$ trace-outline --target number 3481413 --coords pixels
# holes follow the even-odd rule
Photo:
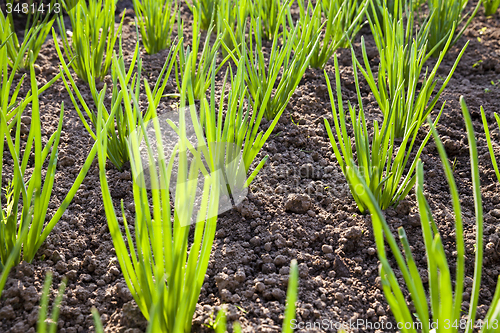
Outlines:
[[[15,3],[7,3],[5,9],[7,13],[27,14],[32,13],[30,14],[50,12],[57,14],[61,12],[61,6],[59,2],[51,3],[21,3],[17,2]]]

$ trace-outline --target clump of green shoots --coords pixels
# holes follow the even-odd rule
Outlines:
[[[11,128],[15,123],[10,121],[16,116],[18,112],[23,110],[19,104],[18,97],[20,89],[24,81],[26,74],[22,76],[17,85],[13,87],[14,76],[19,66],[23,61],[23,54],[18,53],[13,60],[11,65],[9,61],[9,50],[7,46],[8,41],[7,39],[12,38],[12,34],[8,35],[8,31],[4,30],[1,34],[3,42],[0,46],[0,74],[3,79],[0,83],[0,104],[1,110],[5,117],[6,121],[10,123],[9,127]],[[28,45],[23,45],[25,49]],[[9,74],[9,65],[11,69]],[[0,15],[2,15],[1,11]]]
[[[428,50],[433,50],[432,55],[437,58],[445,45],[440,42],[444,39],[452,38],[452,42],[451,45],[454,45],[462,35],[476,14],[481,4],[480,0],[470,16],[467,14],[462,14],[469,0],[458,0],[454,1],[440,0],[428,0],[427,5],[428,3],[429,13],[433,16],[430,20],[430,28],[427,46]],[[466,18],[467,20],[460,30],[456,31]],[[439,47],[435,48],[436,45],[440,45]]]
[[[123,221],[126,235],[122,234],[110,193],[106,175],[107,129],[102,120],[103,107],[100,102],[98,109],[98,157],[103,201],[109,227],[117,255],[126,283],[139,308],[148,321],[152,319],[153,304],[161,304],[163,311],[157,316],[159,332],[190,332],[192,318],[204,279],[208,264],[215,233],[219,202],[219,173],[203,174],[205,167],[201,159],[195,158],[189,161],[188,155],[191,151],[195,157],[203,153],[203,148],[193,147],[187,136],[186,112],[179,112],[179,124],[175,127],[177,135],[175,146],[169,157],[164,154],[162,133],[155,108],[152,108],[152,115],[148,123],[143,120],[141,114],[134,111],[138,107],[138,99],[126,83],[126,72],[120,68],[117,72],[123,93],[123,103],[130,127],[138,125],[136,130],[130,133],[128,143],[133,181],[133,191],[135,206],[135,236],[132,236],[122,204]],[[193,118],[192,124],[199,142],[203,142],[202,129],[201,124]],[[195,212],[195,193],[199,184],[203,188],[199,202],[199,210]],[[190,74],[183,76],[182,91],[189,92]],[[180,94],[180,109],[185,111],[186,103],[185,94]],[[210,153],[204,156],[206,163],[213,165],[214,161],[211,149]],[[150,139],[146,126],[151,125],[155,129],[154,136]],[[149,105],[155,105],[151,92],[146,88]],[[172,182],[176,182],[172,198],[169,189]],[[194,237],[189,241],[190,230],[194,230]],[[145,174],[151,185],[147,190]],[[105,99],[102,91],[99,95],[100,100]],[[159,288],[166,288],[162,294],[158,292]],[[173,177],[174,161],[176,177]],[[145,88],[150,86],[144,79]],[[188,61],[186,71],[190,70]],[[145,157],[147,166],[142,162]],[[151,199],[151,205],[147,204]]]
[[[109,124],[107,131],[109,141],[107,145],[108,153],[106,154],[115,167],[121,171],[125,163],[130,160],[126,142],[130,132],[134,130],[136,125],[131,127],[128,119],[128,115],[124,110],[122,104],[122,90],[118,88],[119,79],[118,70],[126,71],[125,84],[132,86],[138,96],[140,89],[142,69],[142,61],[140,57],[139,42],[137,42],[134,52],[127,71],[125,69],[125,61],[123,56],[120,37],[119,50],[118,55],[114,55],[113,65],[111,69],[112,87],[110,110],[103,106],[103,121],[108,121],[113,110],[114,118]],[[97,128],[98,116],[97,108],[90,105],[83,97],[69,70],[59,46],[55,42],[55,47],[62,65],[63,73],[63,81],[75,108],[83,124],[93,139],[97,140],[97,134],[94,129]],[[172,46],[168,54],[164,65],[151,92],[153,96],[154,105],[149,105],[144,116],[144,120],[149,120],[151,113],[151,109],[157,107],[165,89],[169,77],[174,65],[182,41]],[[91,92],[96,106],[100,103],[98,98],[99,93],[94,82],[90,82]],[[101,92],[107,92],[107,85],[105,84]],[[134,112],[141,112],[137,108]]]
[[[497,10],[500,5],[500,0],[483,0],[484,10],[485,12],[485,16],[490,16],[496,13]]]
[[[483,107],[481,106],[480,108],[482,120],[483,124],[488,147],[492,164],[494,168],[497,179],[500,183],[500,173],[496,159],[492,143],[490,131],[489,130],[487,121],[485,113]],[[497,124],[500,129],[500,118],[497,113],[493,113]]]
[[[380,209],[377,201],[359,170],[355,168],[348,170],[353,176],[353,184],[357,189],[357,193],[367,204],[371,214],[374,233],[380,263],[380,274],[383,291],[397,322],[402,324],[409,333],[437,331],[427,323],[437,323],[445,325],[447,332],[463,332],[470,333],[479,328],[479,332],[498,332],[497,324],[500,319],[500,283],[498,283],[490,308],[483,321],[475,321],[480,290],[483,255],[483,215],[476,143],[472,122],[463,96],[460,100],[466,125],[470,153],[476,225],[475,262],[472,290],[467,317],[462,318],[463,306],[465,262],[465,250],[462,214],[459,195],[452,171],[443,145],[433,125],[431,128],[449,186],[455,218],[456,252],[456,263],[455,282],[453,283],[446,252],[439,231],[434,220],[424,193],[423,163],[419,161],[417,165],[417,174],[416,193],[427,262],[427,280],[430,288],[426,291],[421,274],[417,268],[408,239],[403,227],[398,228],[398,233],[404,253],[403,254]],[[409,301],[405,296],[388,258],[385,241],[387,242],[405,283],[414,309],[410,310]],[[417,320],[423,324],[419,326],[413,325]]]
[[[30,66],[31,92],[33,97],[29,98],[32,104],[31,108],[30,127],[28,135],[22,135],[22,130],[21,116],[27,104],[28,99],[23,102],[10,122],[7,120],[8,114],[8,103],[2,99],[2,104],[0,130],[0,160],[4,159],[4,146],[6,142],[12,160],[13,172],[12,179],[7,180],[8,185],[3,191],[6,200],[2,204],[0,231],[0,270],[8,269],[19,262],[21,257],[20,248],[22,244],[22,258],[28,262],[32,261],[37,251],[50,233],[72,200],[90,167],[96,152],[96,148],[91,151],[75,181],[62,203],[52,217],[48,219],[47,213],[55,178],[59,141],[62,128],[62,119],[65,105],[61,105],[60,119],[56,132],[52,134],[44,147],[42,141],[39,102],[39,92],[34,72],[33,61]],[[26,173],[32,152],[34,157],[33,170],[30,174]],[[21,153],[21,140],[25,140],[26,144]],[[12,139],[10,131],[11,127],[14,132],[14,136]],[[47,164],[46,171],[41,172],[46,162]],[[31,62],[34,56],[30,52]]]
[[[204,97],[207,90],[210,85],[210,72],[213,64],[217,59],[217,53],[221,45],[222,32],[217,36],[215,42],[211,45],[210,40],[214,27],[213,23],[209,28],[199,58],[196,56],[200,51],[200,44],[201,40],[200,36],[201,16],[197,7],[193,7],[194,20],[193,21],[191,50],[189,46],[185,49],[182,45],[179,52],[179,60],[175,67],[175,74],[177,86],[180,93],[187,93],[181,89],[182,81],[181,75],[190,75],[192,84],[188,88],[193,90],[194,97],[197,99]],[[183,23],[179,16],[178,23],[178,36],[179,40],[183,40]],[[221,62],[217,68],[217,73],[230,58],[228,54]],[[190,60],[189,66],[190,72],[185,71]],[[190,54],[196,55],[190,58]]]
[[[147,53],[150,54],[154,54],[166,48],[170,45],[171,41],[170,35],[171,35],[177,13],[177,0],[135,0],[133,1],[135,13],[138,19],[137,21],[142,38],[142,42]]]
[[[248,178],[246,176],[251,166],[268,138],[274,129],[279,119],[279,114],[265,131],[258,131],[266,110],[264,106],[251,110],[249,103],[245,103],[248,92],[245,86],[246,64],[245,66],[246,55],[244,54],[237,64],[237,70],[234,76],[231,67],[226,72],[222,86],[221,99],[217,102],[215,96],[215,76],[216,72],[215,65],[212,65],[210,99],[202,98],[200,105],[200,121],[204,128],[207,142],[223,149],[219,154],[214,167],[211,171],[223,170],[223,188],[228,188],[227,195],[231,196],[233,202],[242,199],[241,195],[262,168],[269,157],[267,155],[260,161]],[[231,89],[228,93],[227,99],[225,103],[226,85],[228,73],[231,79]],[[194,100],[190,100],[190,104],[194,104]],[[197,116],[193,113],[191,117]]]
[[[340,82],[340,74],[336,55],[334,55],[338,110],[336,106],[329,78],[325,70],[325,74],[331,103],[336,139],[327,119],[325,119],[325,126],[337,160],[348,183],[352,195],[362,213],[366,213],[369,205],[365,198],[358,195],[351,170],[355,168],[359,169],[364,181],[371,191],[379,207],[383,209],[396,205],[408,194],[415,182],[414,172],[417,160],[430,137],[430,131],[422,142],[414,157],[409,169],[404,176],[418,134],[414,129],[418,123],[413,123],[399,144],[394,141],[397,137],[395,123],[396,112],[389,113],[389,117],[384,117],[381,125],[375,120],[373,124],[373,134],[369,136],[369,130],[366,123],[365,116],[359,85],[356,63],[353,58],[354,77],[357,92],[359,112],[349,103],[349,115],[344,110]],[[347,131],[348,115],[353,129],[353,137],[349,136]],[[444,104],[435,121],[436,125],[444,108]]]
[[[338,0],[332,1],[326,0],[321,1],[321,9],[327,21],[325,26],[326,30],[325,36],[325,40],[328,40],[327,36],[330,31],[332,37],[332,41],[338,41],[339,45],[336,47],[343,48],[348,47],[353,38],[356,36],[363,23],[363,18],[369,1],[363,0],[347,0],[349,1]]]
[[[18,56],[22,56],[22,60],[18,65],[19,68],[28,68],[30,60],[29,55],[30,50],[33,54],[33,58],[36,60],[41,49],[51,29],[56,16],[49,13],[46,14],[42,21],[40,18],[41,14],[37,10],[34,15],[29,9],[24,33],[23,42],[19,43],[18,37],[14,29],[14,22],[12,14],[12,11],[5,16],[4,16],[3,12],[0,12],[0,44],[6,43],[6,45],[8,52],[8,57],[6,60],[11,68],[14,68],[14,65]],[[58,10],[57,13],[62,9],[56,6],[52,11]]]
[[[62,16],[58,16],[58,23],[65,53],[69,61],[71,66],[80,79],[88,83],[95,81],[102,81],[109,71],[111,64],[113,50],[117,39],[121,32],[124,16],[123,14],[118,29],[115,30],[115,0],[89,0],[89,2],[76,0],[63,0],[63,6],[66,10],[70,19],[72,31],[67,33],[71,36],[71,43],[68,37]]]
[[[234,50],[244,39],[243,35],[246,31],[247,19],[250,13],[250,0],[231,0],[221,2],[218,7],[217,22],[217,27],[218,35],[222,35],[221,39],[230,50]],[[222,54],[227,55],[224,48]],[[233,40],[235,40],[237,44],[233,44]]]
[[[252,14],[253,18],[260,18],[259,31],[260,37],[266,40],[270,40],[277,37],[276,32],[281,26],[285,26],[285,16],[281,15],[282,12],[286,13],[290,10],[291,0],[254,0],[252,3]]]
[[[67,282],[66,277],[61,283],[58,292],[53,304],[52,311],[52,315],[49,321],[47,317],[49,304],[49,297],[50,287],[52,283],[52,273],[49,271],[46,276],[41,298],[37,324],[37,333],[56,332],[58,324],[58,320],[60,311],[60,308]]]
[[[387,8],[382,9],[382,22],[378,21],[378,16],[368,17],[370,25],[380,56],[380,63],[376,74],[372,72],[364,43],[364,38],[362,38],[362,49],[364,68],[356,57],[354,60],[368,83],[377,103],[385,118],[395,117],[393,125],[397,139],[405,136],[410,130],[417,132],[435,106],[454,72],[468,44],[462,49],[448,75],[436,93],[434,92],[438,82],[436,78],[437,71],[448,49],[450,48],[453,36],[448,36],[446,40],[441,40],[437,46],[427,53],[427,42],[433,16],[428,20],[423,22],[420,30],[413,36],[414,15],[409,5],[403,5],[402,0],[395,0],[394,5],[394,14],[391,14]],[[439,57],[432,71],[428,74],[423,72],[423,68],[427,60],[439,46],[442,50]]]
[[[356,0],[351,0],[345,1],[341,0],[331,1],[325,0],[321,2],[318,1],[314,7],[310,0],[306,8],[303,0],[298,0],[300,12],[300,18],[297,24],[301,31],[312,28],[314,40],[317,36],[322,35],[320,44],[312,50],[312,55],[310,61],[310,66],[314,68],[323,68],[327,62],[338,48],[343,48],[349,46],[350,41],[354,38],[361,27],[361,21],[364,17],[366,8],[369,2],[364,0],[360,3]],[[295,46],[295,51],[304,46],[297,43]],[[293,27],[291,15],[289,13],[289,21]],[[324,20],[322,13],[326,16]]]
[[[240,48],[236,48],[234,52],[222,44],[236,63],[243,58],[245,59],[246,69],[245,81],[252,100],[252,106],[254,110],[264,110],[264,117],[269,121],[278,118],[284,110],[309,65],[313,52],[319,43],[319,36],[314,36],[312,25],[307,29],[300,30],[297,24],[292,31],[287,31],[286,26],[280,34],[277,26],[273,34],[275,34],[268,59],[264,55],[262,51],[261,18],[251,15],[251,25],[248,35],[253,37],[249,37],[248,45],[243,41]],[[288,7],[284,6],[279,14],[283,21]],[[294,45],[300,45],[304,47],[298,47],[296,52],[292,53]],[[235,45],[236,40],[232,40]],[[277,41],[281,38],[282,42]]]
[[[193,14],[199,15],[200,19],[199,25],[202,30],[206,30],[210,28],[210,26],[215,24],[217,21],[217,9],[219,5],[223,1],[217,0],[192,0],[191,4],[188,0],[186,3]],[[194,20],[196,21],[196,15]]]
[[[30,43],[23,43],[18,53],[12,53],[9,44],[15,34],[9,30],[4,30],[0,32],[0,38],[3,42],[0,45],[0,76],[4,79],[0,81],[0,106],[10,129],[15,125],[15,121],[11,121],[17,114],[22,112],[31,101],[34,98],[29,90],[24,99],[20,100],[19,93],[27,74],[23,74],[18,83],[15,87],[13,86],[14,78],[18,68],[25,63],[25,53],[29,52]],[[37,91],[40,95],[57,80],[60,78],[61,74],[59,73],[42,87]],[[35,60],[35,55],[31,51],[31,55]],[[1,18],[2,13],[0,13]]]

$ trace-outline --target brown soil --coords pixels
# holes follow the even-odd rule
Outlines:
[[[378,265],[370,218],[359,213],[335,158],[323,124],[323,117],[331,119],[330,103],[322,70],[308,69],[280,121],[261,153],[260,158],[269,153],[270,159],[251,187],[251,192],[240,207],[220,215],[211,259],[193,322],[193,331],[206,331],[212,314],[223,305],[227,308],[229,323],[239,319],[245,332],[279,332],[283,319],[289,262],[295,258],[299,262],[300,279],[297,321],[305,323],[346,322],[359,319],[374,323],[389,322],[395,324],[378,281]],[[31,264],[22,262],[10,275],[0,304],[0,332],[35,332],[39,297],[46,271],[54,271],[54,289],[65,275],[69,280],[61,309],[59,333],[92,332],[91,306],[97,308],[108,332],[143,332],[147,324],[131,297],[120,270],[108,230],[102,202],[96,161],[72,203]],[[478,317],[484,318],[496,284],[499,260],[500,185],[496,180],[488,152],[478,106],[484,105],[497,149],[500,138],[492,114],[500,108],[500,66],[499,57],[500,35],[500,15],[485,19],[482,8],[466,33],[446,57],[438,75],[446,76],[462,46],[470,39],[469,46],[441,99],[446,105],[438,129],[451,162],[456,159],[455,175],[463,206],[466,253],[465,310],[471,292],[474,257],[474,211],[468,149],[464,124],[458,100],[464,94],[474,121],[480,158],[480,171],[485,219],[485,257]],[[58,81],[41,96],[42,120],[46,137],[54,131],[62,101],[65,109],[56,182],[48,215],[53,214],[79,172],[93,142],[81,123],[62,82]],[[422,156],[425,167],[426,193],[454,271],[454,223],[448,188],[434,144],[429,143]],[[414,191],[397,208],[385,211],[388,222],[395,230],[404,225],[417,263],[424,274],[426,263]],[[131,176],[128,167],[122,172],[110,167],[108,178],[116,204],[123,198],[129,220],[134,217]],[[39,67],[38,82],[43,85],[57,70],[59,62],[51,39],[43,48],[37,62]],[[344,98],[356,102],[350,50],[338,50]],[[154,77],[158,75],[166,55],[166,51],[150,56],[143,54],[144,71]],[[129,17],[124,24],[124,50],[129,56],[137,38]],[[368,27],[360,31],[355,48],[359,56],[361,34],[367,39],[368,54],[375,67],[377,54]],[[381,117],[366,83],[361,90],[369,118]],[[332,79],[334,73],[333,58],[325,68]],[[175,83],[171,80],[166,93],[176,93]],[[92,104],[89,90],[80,82],[86,98]],[[376,330],[360,326],[355,332],[371,332]],[[308,331],[337,331],[331,326]],[[119,9],[131,8],[131,3],[119,2]],[[182,15],[189,21],[190,14],[184,5]],[[29,85],[25,83],[21,94],[27,94]],[[165,100],[159,108],[166,108],[169,101]]]

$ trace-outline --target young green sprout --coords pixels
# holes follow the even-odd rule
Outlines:
[[[462,24],[469,14],[462,14],[470,0],[458,0],[454,1],[440,0],[428,0],[429,13],[431,14],[429,35],[427,47],[429,51],[433,50],[432,55],[437,58],[445,46],[440,42],[444,39],[452,38],[452,42],[451,45],[454,45],[462,35],[473,19],[481,5],[481,1],[478,2],[473,12],[468,18],[464,25]],[[457,32],[459,25],[462,28]]]
[[[222,35],[221,39],[230,50],[234,51],[244,39],[243,35],[246,31],[247,19],[250,13],[250,0],[231,0],[219,3],[217,14],[217,34]],[[228,53],[223,47],[222,52],[226,57]],[[234,39],[237,43],[232,43]]]
[[[0,270],[8,269],[19,262],[21,258],[20,245],[22,243],[22,258],[28,262],[32,261],[37,251],[56,224],[72,200],[90,167],[96,152],[95,148],[91,151],[75,181],[65,198],[50,220],[47,215],[47,208],[50,201],[55,178],[58,152],[58,146],[62,128],[62,119],[65,105],[61,105],[60,119],[57,129],[49,138],[43,147],[40,114],[39,92],[32,61],[30,66],[30,76],[32,96],[31,117],[30,127],[28,135],[21,136],[21,117],[26,101],[22,103],[20,108],[10,123],[7,119],[8,114],[7,101],[3,103],[1,111],[0,134],[3,138],[0,142],[0,157],[3,161],[4,148],[8,149],[12,158],[13,172],[12,178],[7,180],[8,186],[4,191],[5,203],[3,198],[2,203],[0,230]],[[33,169],[29,176],[26,172],[31,153],[34,157]],[[27,142],[21,152],[21,140]],[[10,129],[12,127],[14,137],[11,136]],[[31,62],[34,55],[30,52]],[[3,163],[0,168],[0,176],[3,167]],[[12,252],[16,258],[11,259]],[[42,172],[45,164],[46,170]]]
[[[231,67],[226,72],[222,86],[221,99],[217,102],[215,95],[215,80],[216,70],[215,65],[212,66],[211,79],[210,99],[202,98],[200,105],[200,120],[204,128],[206,138],[209,143],[224,144],[226,157],[218,160],[214,170],[223,170],[228,179],[232,179],[231,187],[241,191],[245,190],[265,164],[268,158],[267,154],[258,164],[247,179],[247,175],[257,156],[274,129],[279,119],[279,115],[275,117],[265,132],[259,130],[260,125],[266,109],[262,107],[255,109],[247,101],[247,89],[244,78],[246,73],[245,61],[247,56],[243,54],[237,65],[237,70],[234,76]],[[230,78],[231,88],[225,103],[226,85],[228,74]],[[237,201],[238,197],[231,188],[227,193]],[[245,47],[242,52],[246,52]]]
[[[303,0],[299,0],[300,18],[297,24],[301,31],[312,28],[313,34],[313,39],[321,34],[319,47],[313,48],[310,62],[310,66],[314,68],[323,68],[336,50],[342,48],[349,46],[350,41],[355,37],[362,25],[361,22],[365,15],[365,11],[369,2],[366,0],[360,2],[357,0],[351,0],[345,1],[341,0],[329,1],[328,0],[318,1],[315,6],[309,1],[306,8]],[[299,47],[304,47],[297,43],[295,50]],[[293,21],[289,13],[289,22]],[[326,20],[323,18],[322,13],[325,14]],[[310,47],[314,46],[310,43]]]
[[[484,10],[485,12],[485,16],[490,16],[496,13],[497,10],[500,5],[500,0],[483,0]]]
[[[217,22],[217,8],[222,1],[220,0],[194,0],[190,1],[185,1],[191,11],[195,17],[196,22],[196,15],[199,15],[200,17],[199,25],[202,30],[207,30],[211,26]]]
[[[20,43],[14,28],[13,10],[5,16],[2,11],[0,14],[0,44],[6,43],[8,51],[8,57],[6,60],[10,67],[15,71],[19,68],[29,68],[30,57],[29,52],[33,52],[33,59],[36,60],[41,49],[52,27],[54,21],[56,17],[52,10],[52,14],[47,13],[42,21],[40,18],[40,12],[33,13],[29,8],[22,43]],[[22,61],[16,66],[14,66],[18,57],[22,57]],[[59,3],[55,8],[59,11],[61,10]]]
[[[65,54],[78,77],[88,83],[96,81],[102,81],[109,71],[111,64],[112,55],[115,44],[118,37],[121,33],[124,16],[123,14],[118,28],[115,32],[115,0],[89,0],[89,2],[76,0],[62,0],[63,6],[66,10],[69,16],[72,28],[71,34],[71,44],[66,33],[66,28],[62,16],[58,16],[58,23]],[[53,38],[56,44],[57,39]]]
[[[152,304],[162,304],[157,319],[160,332],[171,332],[190,331],[193,315],[207,269],[214,237],[219,206],[220,186],[220,172],[206,173],[207,163],[212,169],[216,162],[217,148],[207,145],[203,135],[203,129],[197,117],[193,117],[194,105],[186,105],[185,93],[180,95],[180,110],[176,124],[169,119],[162,124],[153,106],[149,120],[143,119],[141,113],[136,111],[139,99],[126,83],[126,71],[118,67],[118,77],[123,93],[123,103],[130,128],[136,128],[130,134],[127,141],[131,163],[135,209],[135,236],[131,234],[122,204],[122,212],[125,235],[121,232],[106,177],[107,128],[103,123],[103,103],[98,103],[97,132],[101,134],[97,137],[100,178],[105,212],[120,266],[132,295],[146,319],[150,320],[156,312]],[[192,100],[191,75],[184,75],[181,92],[189,92]],[[144,79],[149,105],[156,106],[148,82]],[[171,128],[175,135],[163,137],[164,128]],[[159,295],[158,290],[164,283],[165,292]],[[190,71],[191,62],[187,62],[186,72]],[[99,99],[104,100],[104,92],[100,92]],[[195,232],[190,241],[190,229]],[[170,151],[165,152],[165,147],[172,147]]]
[[[15,34],[7,30],[0,31],[0,40],[4,41],[0,45],[0,75],[2,79],[0,82],[0,105],[1,111],[4,115],[8,124],[8,128],[12,129],[16,121],[12,121],[18,113],[22,113],[28,104],[32,102],[33,98],[31,89],[21,101],[19,93],[27,74],[22,75],[18,83],[14,86],[13,84],[16,73],[25,60],[25,53],[28,52],[28,58],[30,55],[35,59],[34,53],[29,51],[30,44],[24,42],[18,52],[12,55],[8,44],[13,38]],[[42,87],[37,90],[40,95],[61,77],[61,73],[59,73]]]
[[[282,12],[286,13],[290,10],[291,0],[255,0],[251,2],[252,4],[252,17],[256,18],[260,18],[259,33],[262,38],[266,40],[271,40],[277,37],[276,32],[280,26],[285,25],[285,17],[280,14]]]
[[[174,22],[177,15],[177,0],[133,0],[134,10],[138,18],[137,22],[140,30],[143,44],[148,54],[154,54],[168,47],[171,42],[170,36],[174,26]]]
[[[296,314],[296,305],[298,290],[298,280],[299,282],[297,262],[294,258],[290,264],[290,270],[287,291],[286,305],[282,328],[282,333],[292,333],[294,330]],[[209,328],[214,329],[216,333],[223,333],[227,332],[226,317],[225,312],[222,308],[217,314],[216,318],[212,322]],[[233,332],[238,333],[242,332],[239,322],[233,322]],[[159,332],[159,331],[152,330],[147,333]]]
[[[210,46],[210,40],[214,27],[213,23],[208,29],[200,56],[197,56],[200,51],[200,46],[201,38],[200,30],[202,19],[198,8],[194,6],[193,11],[194,18],[193,21],[191,50],[189,46],[186,49],[182,44],[179,53],[179,61],[175,63],[175,75],[178,89],[181,94],[186,94],[187,92],[181,89],[183,79],[180,74],[190,75],[192,84],[188,88],[193,90],[194,99],[202,99],[210,85],[210,72],[213,64],[215,64],[217,59],[217,53],[221,45],[222,32],[217,36],[214,43]],[[183,41],[183,21],[178,17],[178,39]],[[217,68],[217,73],[230,58],[228,54],[221,62]],[[190,72],[186,72],[189,63]],[[194,54],[194,56],[189,55]]]
[[[273,121],[281,115],[308,67],[313,51],[319,43],[319,36],[313,37],[312,28],[300,31],[298,24],[290,31],[284,26],[284,32],[280,33],[277,25],[268,60],[264,55],[262,51],[261,19],[252,15],[250,28],[247,34],[255,36],[248,39],[248,47],[243,40],[239,49],[231,50],[223,42],[223,46],[237,64],[243,58],[246,65],[245,81],[252,100],[252,106],[254,110],[264,110],[264,116],[269,121]],[[278,16],[283,18],[288,7],[284,6]],[[294,45],[303,45],[296,52],[292,53]],[[281,36],[283,40],[279,46],[278,44]],[[232,44],[237,44],[235,39]]]
[[[492,143],[490,131],[489,130],[487,121],[485,113],[483,107],[481,106],[480,108],[482,120],[483,124],[488,147],[492,164],[498,181],[500,182],[500,173],[498,165],[496,159]],[[495,111],[494,116],[494,117],[498,126],[499,130],[500,128],[500,118],[496,112]]]
[[[109,111],[103,105],[103,113],[104,121],[108,121],[112,110],[116,109],[114,121],[111,121],[110,127],[107,132],[108,138],[108,157],[118,170],[122,170],[124,164],[129,161],[129,155],[126,141],[131,131],[135,129],[136,124],[131,128],[128,120],[128,116],[122,106],[122,92],[118,87],[118,70],[125,71],[125,61],[123,56],[121,38],[120,39],[118,55],[114,55],[111,71],[112,83],[111,110]],[[96,139],[97,135],[92,127],[97,128],[97,110],[84,99],[76,83],[73,78],[65,61],[59,46],[55,42],[55,47],[62,65],[63,81],[75,108],[83,124],[93,139]],[[182,43],[182,39],[180,42],[172,46],[168,53],[163,67],[151,92],[153,95],[154,105],[149,105],[143,118],[148,120],[151,114],[150,110],[157,107],[163,95],[167,82],[176,60],[176,56]],[[138,97],[141,82],[142,64],[139,49],[139,42],[137,42],[130,64],[125,76],[125,83],[133,87]],[[90,82],[91,93],[97,106],[99,93],[94,82]],[[104,86],[101,92],[107,93],[107,85]],[[134,109],[134,112],[140,112],[140,110]],[[90,124],[85,120],[90,118]],[[83,106],[83,112],[79,105]]]
[[[477,150],[472,121],[463,97],[460,100],[466,125],[470,153],[476,225],[475,261],[472,291],[468,305],[468,313],[466,318],[462,317],[465,268],[465,250],[462,215],[459,195],[451,167],[448,161],[444,147],[433,125],[429,123],[431,128],[449,186],[455,219],[456,251],[456,269],[453,282],[446,253],[437,225],[432,216],[429,205],[424,194],[423,163],[419,161],[417,167],[416,193],[427,262],[427,279],[429,288],[427,292],[413,256],[409,242],[403,227],[397,229],[403,253],[385,219],[376,199],[357,168],[349,169],[358,195],[367,203],[371,216],[380,265],[380,273],[382,288],[396,321],[406,328],[404,332],[439,332],[444,330],[439,328],[446,327],[446,332],[497,332],[500,318],[500,283],[498,283],[490,308],[483,321],[476,321],[476,314],[480,289],[483,255],[483,216]],[[409,301],[405,296],[389,260],[386,250],[386,241],[402,275],[414,309],[410,310]],[[427,323],[440,323],[438,330]],[[423,324],[419,326],[410,325],[418,320]]]
[[[0,81],[0,103],[1,111],[4,115],[8,123],[10,123],[9,128],[11,128],[16,123],[11,121],[18,113],[22,113],[26,104],[20,104],[18,100],[19,92],[26,76],[26,74],[23,75],[16,86],[13,86],[14,76],[21,63],[23,62],[23,55],[21,52],[16,55],[14,61],[10,65],[9,58],[9,49],[7,44],[12,37],[13,33],[9,34],[9,30],[4,30],[0,35],[3,42],[0,46],[0,73],[3,80]],[[24,45],[23,53],[26,51],[27,45]],[[11,69],[9,74],[9,65]],[[0,11],[0,19],[2,14]]]
[[[427,43],[431,21],[433,17],[423,22],[420,30],[413,36],[414,15],[409,6],[403,4],[402,0],[394,0],[394,14],[391,14],[387,8],[382,9],[382,21],[380,22],[377,16],[368,19],[380,57],[380,61],[377,73],[372,72],[363,37],[361,42],[364,67],[357,58],[353,59],[367,81],[378,105],[386,119],[394,116],[394,124],[396,138],[401,138],[413,131],[410,135],[415,135],[430,113],[434,108],[452,76],[468,44],[463,47],[447,77],[437,92],[435,92],[437,83],[436,74],[452,41],[452,36],[440,41],[438,46],[443,49],[433,69],[429,74],[423,70],[425,63],[434,51],[427,52]]]
[[[417,132],[410,128],[400,143],[396,143],[395,113],[390,114],[390,117],[385,117],[381,125],[375,120],[373,124],[373,135],[369,136],[369,131],[366,123],[363,105],[359,86],[356,63],[353,58],[354,76],[358,98],[359,112],[349,103],[349,115],[344,110],[340,82],[340,75],[337,57],[334,55],[335,69],[335,78],[337,89],[337,97],[338,109],[336,106],[329,78],[325,70],[325,74],[331,103],[336,139],[327,119],[325,119],[325,126],[337,160],[347,180],[352,195],[362,213],[367,213],[368,203],[364,197],[357,195],[351,170],[355,168],[359,169],[365,182],[371,191],[381,209],[396,205],[404,199],[415,183],[415,177],[414,172],[417,160],[430,137],[430,131],[420,145],[408,170],[405,171],[413,152],[413,147],[416,141]],[[353,137],[349,136],[347,130],[348,116],[353,129]],[[435,121],[435,125],[444,109],[444,105]],[[416,127],[416,121],[411,125]]]

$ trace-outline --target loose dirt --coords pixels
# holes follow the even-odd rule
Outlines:
[[[320,70],[308,69],[259,157],[269,154],[270,158],[251,186],[249,195],[238,207],[219,216],[216,236],[210,262],[193,321],[193,332],[208,331],[216,312],[222,307],[226,308],[229,323],[239,320],[245,332],[279,332],[283,319],[290,260],[297,259],[300,273],[297,319],[305,331],[336,331],[335,324],[362,321],[365,325],[348,331],[373,333],[381,323],[396,325],[384,297],[378,277],[378,264],[370,217],[359,213],[334,155],[323,124],[323,118],[332,119],[324,73]],[[47,271],[54,272],[54,291],[65,275],[69,280],[62,304],[59,325],[60,333],[93,332],[90,309],[96,306],[108,332],[144,333],[147,324],[128,291],[115,255],[104,212],[98,175],[98,166],[96,160],[69,208],[30,264],[23,262],[11,272],[0,305],[0,332],[35,332],[41,288]],[[471,112],[478,141],[480,172],[485,220],[485,256],[478,317],[483,318],[491,301],[499,272],[500,187],[491,165],[478,106],[484,106],[498,157],[500,137],[492,114],[500,108],[500,15],[485,18],[482,8],[464,35],[446,56],[438,74],[444,79],[466,41],[471,41],[434,113],[447,100],[438,128],[451,162],[455,162],[455,175],[463,208],[467,274],[463,308],[467,310],[472,286],[475,235],[474,208],[469,157],[465,128],[458,100],[463,94]],[[40,97],[45,138],[55,130],[61,105],[64,101],[64,120],[55,185],[48,215],[52,216],[75,179],[93,143],[77,115],[62,82],[58,81]],[[448,188],[434,143],[430,142],[421,157],[425,168],[425,192],[449,257],[451,271],[455,269],[455,249],[454,220]],[[388,223],[394,231],[402,225],[408,234],[418,268],[425,274],[426,261],[414,191],[400,205],[385,212]],[[133,221],[134,213],[130,167],[121,172],[110,165],[107,175],[116,205],[123,199],[127,218]],[[37,62],[38,84],[44,84],[58,72],[59,61],[51,39],[43,47]],[[343,98],[357,104],[350,50],[339,50]],[[136,39],[133,12],[129,9],[124,23],[123,40],[126,58],[131,58]],[[159,74],[168,51],[153,55],[142,54],[145,74],[154,78]],[[363,27],[354,43],[356,54],[360,57],[360,36],[366,36],[369,59],[374,67],[379,63],[369,27]],[[363,101],[369,120],[382,118],[368,87],[361,78]],[[83,82],[77,81],[88,103],[93,104],[90,92]],[[165,93],[175,93],[177,89],[172,74]],[[119,1],[117,13],[132,7],[131,2]],[[334,77],[333,58],[325,68],[330,78]],[[192,19],[189,10],[183,5],[181,14],[188,22]],[[164,99],[159,110],[168,108],[175,100]],[[26,80],[20,95],[25,96],[30,86]],[[12,168],[7,165],[3,176],[8,178]],[[190,39],[189,24],[183,35]],[[316,329],[307,329],[307,323],[316,325]],[[394,328],[379,331],[394,332]]]

